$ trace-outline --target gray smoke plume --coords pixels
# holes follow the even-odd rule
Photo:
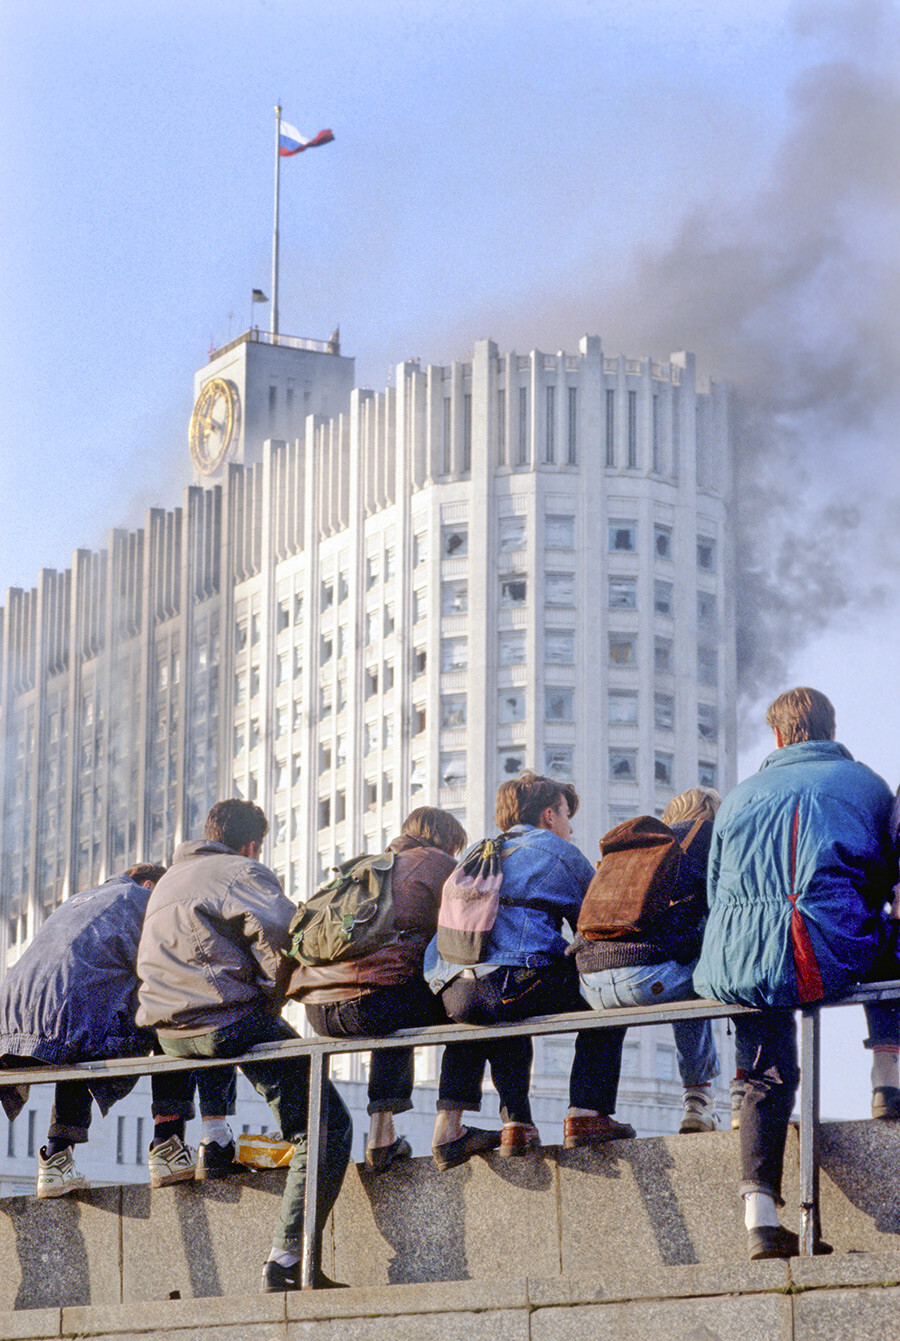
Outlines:
[[[745,701],[781,686],[790,655],[830,623],[836,612],[860,609],[882,598],[887,566],[872,537],[900,515],[895,447],[900,411],[900,81],[897,62],[898,10],[877,0],[831,7],[818,1],[795,9],[796,29],[842,23],[841,56],[808,69],[791,89],[791,117],[764,184],[735,205],[709,205],[685,217],[668,243],[638,250],[631,272],[622,283],[588,291],[560,307],[558,297],[532,306],[559,319],[560,330],[601,330],[608,351],[657,356],[687,347],[698,355],[698,368],[731,383],[737,471],[735,534],[739,573],[738,602],[739,676]]]

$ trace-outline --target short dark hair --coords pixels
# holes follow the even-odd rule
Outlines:
[[[467,838],[466,830],[450,812],[432,807],[419,807],[409,814],[402,825],[401,834],[419,838],[452,856],[457,854],[465,846]]]
[[[218,842],[237,852],[249,842],[261,844],[268,830],[268,822],[262,809],[251,801],[234,798],[215,803],[209,812],[204,831],[204,839]]]
[[[154,886],[166,872],[166,866],[151,864],[136,864],[124,873],[136,883],[143,884],[148,881],[152,881]]]
[[[563,799],[567,802],[570,817],[575,814],[579,805],[579,797],[573,783],[560,781],[526,770],[521,773],[519,778],[502,783],[497,792],[495,806],[495,820],[502,833],[519,823],[538,826],[542,813],[549,807],[556,810]]]
[[[766,720],[770,727],[779,731],[785,745],[806,741],[834,740],[836,727],[834,707],[825,694],[808,687],[797,687],[778,696],[767,709]]]

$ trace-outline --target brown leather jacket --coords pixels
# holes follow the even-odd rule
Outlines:
[[[425,947],[435,934],[443,884],[456,865],[452,856],[416,837],[401,835],[388,845],[396,855],[392,878],[395,929],[405,933],[399,941],[361,958],[311,968],[299,964],[293,969],[287,991],[289,997],[306,1005],[319,1005],[356,998],[381,987],[398,985],[421,972]]]

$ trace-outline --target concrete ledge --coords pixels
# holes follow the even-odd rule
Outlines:
[[[402,1341],[628,1341],[646,1341],[648,1335],[678,1341],[737,1336],[755,1341],[870,1341],[895,1334],[900,1307],[900,1286],[890,1285],[900,1267],[900,1255],[839,1255],[816,1261],[817,1283],[796,1280],[797,1262],[749,1264],[744,1272],[708,1272],[701,1268],[671,1268],[667,1291],[658,1294],[656,1280],[640,1295],[627,1300],[607,1297],[599,1278],[499,1278],[492,1282],[465,1281],[278,1295],[259,1295],[0,1313],[0,1335],[7,1341],[77,1341],[127,1341],[139,1337],[169,1338],[173,1341]]]

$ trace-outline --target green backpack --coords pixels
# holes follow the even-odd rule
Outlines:
[[[363,957],[399,938],[399,933],[395,930],[392,888],[393,851],[387,851],[376,856],[361,855],[334,867],[335,877],[317,890],[307,902],[300,903],[289,929],[292,936],[291,955],[302,964],[311,967]]]

